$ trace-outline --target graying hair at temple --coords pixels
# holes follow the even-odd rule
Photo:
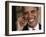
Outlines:
[[[23,12],[25,8],[25,6],[23,6],[21,11]],[[38,10],[39,10],[39,7],[34,7]]]

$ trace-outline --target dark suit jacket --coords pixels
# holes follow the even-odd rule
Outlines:
[[[22,29],[25,30],[30,30],[28,28],[28,24]],[[39,30],[41,30],[41,24],[39,24]]]

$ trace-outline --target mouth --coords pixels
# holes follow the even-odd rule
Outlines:
[[[28,18],[28,22],[32,22],[37,18],[34,16],[32,16]]]
[[[33,22],[34,20],[34,18],[28,20],[29,22]]]

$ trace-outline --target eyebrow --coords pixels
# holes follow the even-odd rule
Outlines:
[[[36,11],[34,10],[30,11],[32,12]]]
[[[25,7],[23,5],[22,10],[23,12],[25,8]],[[38,11],[39,9],[39,7],[33,7],[36,8]]]

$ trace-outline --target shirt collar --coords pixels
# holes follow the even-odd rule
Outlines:
[[[39,29],[39,24],[37,23],[36,27],[33,29]]]
[[[34,27],[35,30],[39,29],[39,25],[38,22],[35,28]],[[28,27],[29,29],[29,30],[33,28]]]

